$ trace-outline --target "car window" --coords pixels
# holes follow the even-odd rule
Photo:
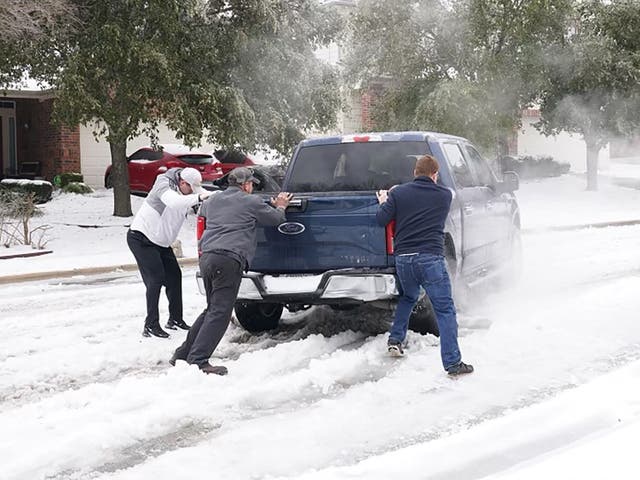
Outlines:
[[[282,189],[279,184],[269,173],[257,168],[249,168],[252,170],[254,175],[261,183],[254,185],[253,193],[269,193],[278,192]],[[226,189],[229,185],[228,181],[229,173],[211,183],[222,189]]]
[[[442,146],[450,165],[457,186],[462,188],[475,186],[475,178],[465,159],[461,149],[457,143],[444,143]]]
[[[412,180],[416,158],[429,152],[426,142],[356,142],[338,144],[306,146],[299,150],[288,181],[287,189],[296,192],[366,191],[387,189],[394,185],[407,182]]]
[[[228,151],[226,150],[216,150],[214,153],[215,158],[219,161],[224,164],[245,164],[247,158],[245,154],[239,151],[233,150]]]
[[[486,186],[491,186],[495,184],[496,180],[494,175],[487,163],[475,148],[469,145],[465,146],[471,166],[475,172],[481,185]]]
[[[188,164],[197,165],[207,165],[213,163],[213,156],[209,155],[202,155],[195,154],[191,155],[182,155],[178,156],[179,160],[180,160]]]
[[[151,161],[160,160],[163,155],[163,151],[157,151],[146,149],[142,149],[133,153],[128,159],[130,161],[134,160],[141,161]]]

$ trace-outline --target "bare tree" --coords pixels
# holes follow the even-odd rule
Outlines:
[[[65,23],[73,23],[76,11],[75,6],[67,0],[1,0],[0,5],[0,30],[7,39],[15,39],[38,36],[42,33],[45,28],[49,27],[63,19]]]

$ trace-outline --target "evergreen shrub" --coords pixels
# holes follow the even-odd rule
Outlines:
[[[0,190],[26,194],[33,193],[34,195],[34,201],[39,204],[48,202],[51,198],[53,190],[53,186],[50,182],[42,180],[10,179],[3,179],[0,183]]]

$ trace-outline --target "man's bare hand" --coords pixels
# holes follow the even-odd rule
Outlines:
[[[200,202],[201,202],[205,200],[210,197],[213,193],[214,192],[209,191],[205,191],[205,192],[200,193],[198,197]]]
[[[388,190],[380,190],[376,192],[376,196],[380,205],[386,202],[388,197]]]
[[[271,202],[272,205],[277,208],[286,208],[289,204],[293,197],[292,193],[284,192],[280,192],[276,197],[272,197]]]

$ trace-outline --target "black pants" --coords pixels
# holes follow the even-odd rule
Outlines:
[[[240,262],[226,255],[214,253],[203,253],[200,258],[199,264],[205,287],[207,298],[207,307],[199,316],[189,331],[186,340],[176,351],[175,357],[200,366],[206,364],[227,330],[242,278],[242,267]]]
[[[159,311],[158,306],[161,288],[165,286],[169,307],[169,319],[176,321],[183,320],[182,287],[182,277],[181,270],[174,253],[171,247],[162,247],[153,243],[141,232],[129,230],[127,234],[127,243],[135,258],[146,288],[146,301],[147,315],[145,321],[146,326],[159,325]]]

